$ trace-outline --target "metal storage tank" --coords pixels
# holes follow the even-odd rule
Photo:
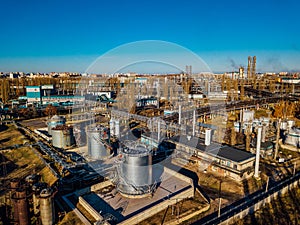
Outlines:
[[[248,110],[244,110],[242,114],[243,114],[243,120],[242,121],[244,122],[249,121],[247,122],[252,121],[253,121],[254,117],[254,111]]]
[[[238,122],[234,122],[234,126],[235,132],[240,132],[240,123]]]
[[[55,115],[50,119],[49,119],[47,123],[48,129],[49,136],[50,135],[52,135],[52,128],[56,127],[58,125],[64,125],[66,121],[65,117],[56,115]]]
[[[28,205],[27,194],[25,189],[17,189],[15,193],[13,193],[12,198],[13,205],[14,211],[14,219],[17,224],[22,225],[28,225],[29,223],[29,212]]]
[[[43,189],[40,193],[39,199],[40,205],[40,213],[42,224],[43,225],[50,225],[54,224],[55,220],[54,205],[53,198],[52,194],[53,194],[51,189]]]
[[[287,121],[282,121],[280,125],[280,129],[283,130],[287,130]]]
[[[295,121],[293,120],[287,120],[287,123],[288,129],[292,129],[293,126],[295,126]]]
[[[285,144],[291,145],[296,147],[300,147],[300,128],[294,128],[292,129],[291,129],[287,135],[285,140]]]
[[[73,131],[73,126],[59,125],[54,128],[52,128],[52,144],[54,147],[63,148],[69,147],[75,144],[74,136]]]
[[[119,182],[117,188],[119,192],[127,197],[143,197],[149,194],[153,191],[152,189],[153,185],[152,164],[152,153],[151,149],[147,149],[145,145],[137,144],[129,146],[121,146],[121,162],[118,168],[118,176]]]
[[[108,148],[109,132],[108,128],[101,126],[90,126],[92,127],[88,127],[87,131],[88,141],[88,154],[91,159],[99,160],[100,159],[104,159],[111,156],[112,152],[110,148]]]

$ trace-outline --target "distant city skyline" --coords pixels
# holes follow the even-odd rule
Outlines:
[[[2,18],[0,22],[1,31],[0,40],[0,71],[48,72],[55,71],[85,72],[89,65],[98,57],[117,46],[131,42],[143,40],[161,40],[175,43],[189,49],[200,56],[214,72],[236,71],[238,66],[247,66],[247,55],[257,56],[257,72],[300,71],[300,35],[298,14],[300,3],[296,0],[288,0],[284,1],[272,0],[243,2],[235,0],[221,1],[198,1],[194,0],[182,2],[164,1],[87,1],[39,1],[31,0],[26,2],[20,1],[6,1],[1,4],[1,9]],[[154,70],[149,71],[145,68],[134,67],[138,72],[159,72]],[[131,57],[134,53],[128,52],[124,57]],[[156,53],[160,53],[158,48]]]

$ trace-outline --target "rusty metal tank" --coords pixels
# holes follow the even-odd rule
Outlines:
[[[27,197],[27,193],[25,189],[21,188],[19,188],[12,194],[12,198],[14,213],[14,221],[19,225],[28,225],[30,220],[29,215],[28,201]]]

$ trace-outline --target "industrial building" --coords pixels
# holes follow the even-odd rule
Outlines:
[[[205,141],[197,137],[192,137],[183,135],[179,136],[171,137],[170,142],[176,144],[176,151],[180,153],[191,155],[197,158],[198,163],[201,168],[206,168],[211,171],[219,174],[223,176],[227,176],[238,181],[248,178],[253,175],[255,156],[254,154],[244,151],[228,146],[215,143],[211,143],[210,145],[205,145]]]

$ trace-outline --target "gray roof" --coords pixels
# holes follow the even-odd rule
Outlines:
[[[180,135],[182,136],[176,136],[171,138],[172,141],[181,143],[181,144],[189,146],[193,148],[195,148],[210,155],[214,156],[218,158],[221,158],[229,160],[236,162],[240,162],[245,161],[252,158],[255,158],[255,155],[249,152],[237,149],[233,147],[227,145],[223,145],[218,143],[213,142],[208,146],[204,145],[204,139],[203,139],[196,137],[191,137],[190,140],[184,135]]]

